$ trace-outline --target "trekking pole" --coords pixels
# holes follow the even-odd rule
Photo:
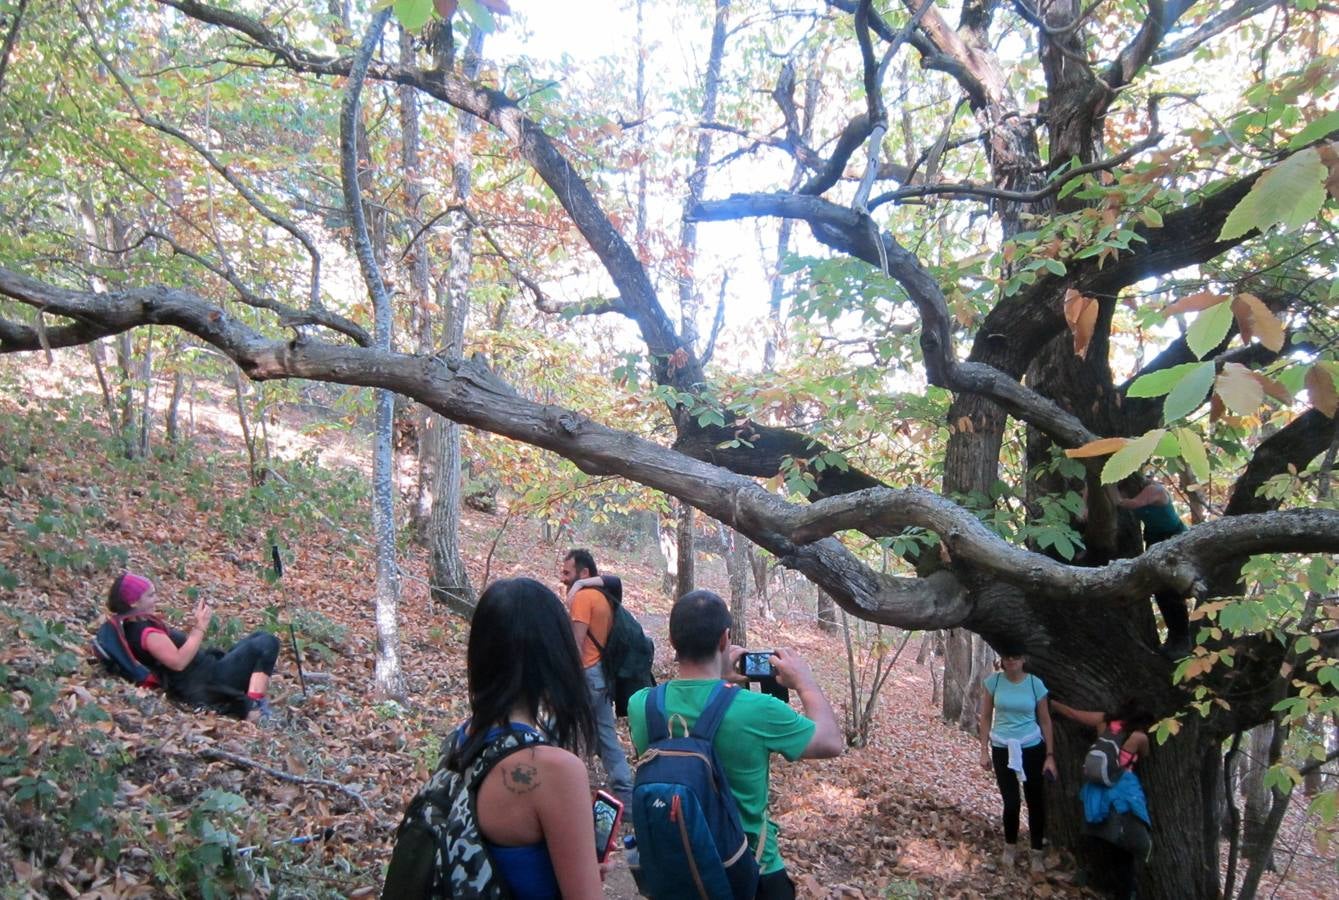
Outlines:
[[[304,699],[308,697],[308,691],[302,666],[300,652],[296,638],[294,625],[290,622],[288,626],[290,634],[290,642],[294,655]],[[272,564],[277,580],[281,580],[283,575],[283,567],[282,556],[277,543],[272,541],[271,546]]]

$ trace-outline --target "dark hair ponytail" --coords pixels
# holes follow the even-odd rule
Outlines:
[[[472,619],[467,652],[471,731],[457,758],[468,762],[483,746],[488,729],[508,724],[512,710],[520,706],[542,726],[554,743],[579,755],[594,746],[595,723],[581,661],[566,609],[555,593],[539,582],[529,578],[515,578],[493,582],[482,594]]]
[[[117,615],[128,613],[133,607],[127,603],[122,595],[122,586],[127,574],[123,572],[114,579],[108,594],[107,607],[110,612]]]

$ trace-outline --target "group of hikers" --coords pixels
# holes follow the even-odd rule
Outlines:
[[[438,769],[412,800],[399,829],[382,897],[457,896],[600,898],[610,850],[623,846],[640,891],[649,898],[794,898],[795,886],[778,851],[776,823],[767,817],[771,754],[792,760],[836,757],[845,745],[835,714],[806,661],[793,650],[748,651],[730,642],[732,618],[727,603],[711,591],[695,590],[676,599],[669,617],[669,639],[678,662],[677,677],[656,686],[650,675],[651,644],[621,605],[621,580],[599,573],[590,551],[573,549],[564,556],[559,574],[566,598],[530,577],[494,581],[481,595],[471,623],[467,653],[470,716],[447,737]],[[1133,703],[1112,714],[1075,709],[1052,699],[1040,679],[1024,671],[1024,647],[1001,649],[1001,670],[984,679],[980,720],[981,766],[995,773],[1003,802],[1004,864],[1014,864],[1022,799],[1027,798],[1032,870],[1044,870],[1045,804],[1043,781],[1055,777],[1052,711],[1100,732],[1086,764],[1081,795],[1093,835],[1123,849],[1118,875],[1120,896],[1133,897],[1136,865],[1151,848],[1148,812],[1136,770],[1148,752],[1151,717]],[[127,654],[141,684],[158,684],[183,701],[258,721],[271,715],[266,693],[280,645],[268,632],[253,633],[226,651],[201,646],[212,614],[202,601],[188,633],[172,629],[157,615],[155,588],[145,577],[127,571],[114,581],[107,602],[112,615],[99,636],[104,658]],[[584,756],[599,755],[611,790],[593,795]],[[627,716],[632,745],[640,760],[635,777],[617,732],[615,714]],[[617,823],[630,817],[633,829],[620,846]],[[784,699],[787,691],[798,693],[800,713]]]
[[[1031,870],[1036,874],[1045,871],[1046,804],[1044,782],[1057,779],[1052,723],[1052,711],[1096,731],[1098,736],[1085,757],[1080,793],[1087,832],[1111,847],[1115,860],[1112,874],[1117,898],[1135,897],[1137,866],[1151,851],[1151,821],[1137,768],[1149,751],[1148,730],[1156,719],[1135,700],[1126,699],[1114,713],[1077,709],[1050,697],[1046,685],[1036,676],[1025,672],[1025,648],[1017,643],[1000,647],[1000,670],[984,678],[979,716],[980,766],[994,772],[1002,800],[1004,843],[1001,860],[1007,869],[1015,863],[1022,802],[1027,801]]]

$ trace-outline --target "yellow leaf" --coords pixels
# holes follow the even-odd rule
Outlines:
[[[1242,416],[1253,415],[1263,403],[1263,387],[1253,376],[1250,370],[1238,363],[1226,363],[1216,379],[1215,392],[1229,409]]]
[[[1099,309],[1097,299],[1086,296],[1071,288],[1066,293],[1064,304],[1065,317],[1074,338],[1074,352],[1081,358],[1085,358],[1096,323]]]
[[[1316,364],[1307,372],[1305,383],[1312,405],[1328,417],[1334,418],[1339,408],[1339,394],[1336,390],[1333,375],[1322,365]]]
[[[1198,292],[1179,299],[1171,304],[1162,311],[1163,316],[1168,316],[1179,313],[1200,311],[1216,305],[1226,299],[1226,296],[1209,292]]]
[[[1282,349],[1285,339],[1284,328],[1272,311],[1255,296],[1249,293],[1240,293],[1233,299],[1231,308],[1245,343],[1249,343],[1253,337],[1259,339],[1260,343],[1276,353]]]
[[[1070,458],[1087,458],[1101,456],[1116,452],[1129,442],[1127,438],[1119,437],[1097,439],[1077,448],[1065,450],[1065,455]]]

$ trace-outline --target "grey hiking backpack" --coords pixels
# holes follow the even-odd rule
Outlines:
[[[1119,732],[1106,728],[1095,740],[1085,755],[1083,765],[1083,776],[1085,781],[1108,787],[1113,785],[1123,776],[1125,769],[1120,763],[1122,740]]]
[[[500,874],[477,825],[477,790],[491,768],[511,754],[531,746],[549,743],[540,732],[528,730],[508,730],[487,744],[464,768],[449,745],[436,771],[410,803],[396,833],[395,843],[382,894],[383,900],[399,900],[403,898],[511,898],[511,894]]]

